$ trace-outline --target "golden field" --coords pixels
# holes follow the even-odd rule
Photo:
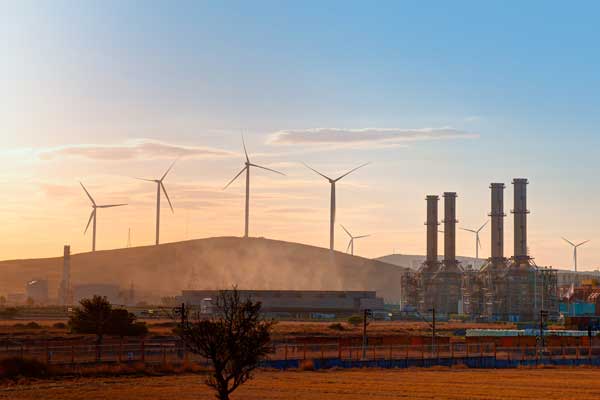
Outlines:
[[[351,370],[333,370],[321,372],[302,372],[290,371],[284,372],[258,371],[255,378],[241,387],[232,395],[232,399],[249,400],[284,399],[311,400],[315,399],[374,400],[405,399],[457,399],[465,400],[488,399],[569,399],[588,400],[600,398],[600,370],[592,368],[557,368],[497,370],[480,370],[437,368],[432,369],[384,370],[377,369]],[[96,400],[104,399],[117,400],[191,400],[214,398],[210,389],[203,384],[203,377],[199,375],[176,375],[178,376],[86,378],[30,382],[17,385],[4,385],[0,390],[0,398],[19,400],[73,400],[77,399]]]

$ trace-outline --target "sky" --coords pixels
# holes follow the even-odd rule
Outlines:
[[[260,170],[252,170],[250,235],[328,247],[329,183],[303,166],[303,162],[327,175],[339,175],[364,162],[372,163],[339,182],[337,193],[337,221],[356,235],[371,234],[355,243],[356,254],[371,258],[391,253],[425,254],[425,195],[456,191],[459,227],[474,228],[486,222],[490,206],[489,182],[506,182],[506,255],[512,255],[512,178],[529,178],[529,248],[538,265],[572,268],[572,251],[560,236],[576,241],[592,240],[579,250],[579,270],[596,269],[600,263],[600,248],[597,175],[600,115],[600,65],[598,15],[600,8],[596,3],[522,2],[336,2],[58,1],[0,2],[0,259],[58,256],[67,242],[76,253],[91,249],[91,234],[83,235],[91,207],[78,182],[83,182],[98,203],[128,203],[126,207],[98,211],[98,250],[125,247],[130,229],[133,245],[152,244],[154,239],[155,185],[132,178],[159,178],[175,158],[179,159],[165,181],[175,212],[162,200],[161,237],[164,242],[216,236],[243,235],[244,181],[222,188],[243,166],[242,133],[253,162],[285,172],[286,177]],[[475,255],[473,235],[459,230],[456,249],[459,255]],[[348,239],[339,225],[336,230],[336,249],[345,250]],[[482,257],[489,256],[489,227],[482,230]]]

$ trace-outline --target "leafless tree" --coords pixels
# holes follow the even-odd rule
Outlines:
[[[242,384],[252,377],[252,372],[258,367],[261,360],[269,351],[270,333],[274,322],[266,320],[260,314],[261,302],[253,302],[250,298],[242,299],[236,287],[231,290],[220,292],[216,304],[216,313],[212,318],[193,321],[186,321],[180,331],[180,335],[188,350],[207,358],[212,363],[213,371],[206,383],[217,392],[216,397],[221,400],[228,400],[230,394]]]

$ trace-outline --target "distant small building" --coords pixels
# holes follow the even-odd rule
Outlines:
[[[48,281],[41,279],[35,279],[27,282],[25,290],[26,294],[26,299],[31,299],[34,303],[39,304],[44,304],[48,302]]]
[[[113,284],[91,283],[89,284],[79,284],[73,286],[73,299],[75,303],[79,303],[80,300],[87,298],[91,298],[95,295],[106,297],[108,301],[114,304],[120,304],[124,302],[121,296],[120,286]]]
[[[316,314],[327,314],[335,316],[345,316],[360,313],[363,309],[378,310],[384,310],[384,302],[382,298],[377,297],[375,291],[321,291],[299,290],[238,290],[242,299],[250,298],[254,301],[260,301],[262,305],[262,312],[270,314],[284,314],[292,316],[308,316]],[[182,302],[200,308],[201,312],[213,309],[219,294],[219,290],[183,290],[181,298]]]

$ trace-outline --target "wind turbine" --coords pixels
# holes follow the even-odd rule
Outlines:
[[[333,251],[334,249],[334,230],[335,224],[336,202],[336,183],[346,176],[359,169],[369,164],[370,163],[366,163],[359,166],[334,179],[327,176],[316,170],[304,163],[305,166],[317,174],[329,181],[331,188],[330,211],[330,250]]]
[[[81,181],[80,184],[90,200],[92,204],[92,211],[90,215],[89,219],[84,232],[84,236],[86,234],[90,224],[93,219],[93,229],[92,248],[92,252],[95,252],[96,248],[96,237],[97,215],[97,209],[102,208],[108,208],[124,206],[128,204],[117,204],[101,205],[97,205],[95,201]]]
[[[351,250],[351,255],[354,255],[354,240],[357,239],[369,237],[370,235],[353,236],[343,225],[340,225],[350,238],[350,240],[348,246],[346,250],[346,253],[348,253],[348,250]]]
[[[160,213],[161,205],[160,207],[161,199],[161,188],[169,204],[172,213],[174,213],[173,207],[163,182],[166,177],[173,167],[177,160],[172,162],[172,163],[160,179],[151,179],[137,178],[135,179],[156,183],[157,185],[157,189],[156,212],[156,237],[155,244],[157,245],[159,244],[160,228]]]
[[[481,243],[480,239],[479,234],[484,227],[488,224],[489,220],[488,220],[478,229],[476,230],[464,228],[459,228],[461,229],[475,234],[476,240],[476,263],[478,266],[479,260],[479,250],[481,247]]]
[[[583,242],[576,244],[563,237],[561,238],[573,247],[574,271],[577,272],[577,248],[589,242],[591,240],[587,240]]]
[[[242,142],[246,159],[244,168],[223,188],[223,190],[227,189],[243,172],[246,172],[246,185],[245,189],[246,193],[245,202],[245,230],[244,237],[248,238],[249,232],[249,211],[250,189],[250,171],[251,167],[255,167],[276,173],[285,176],[285,174],[281,172],[262,166],[252,163],[249,158],[245,143],[243,136],[242,137]]]

